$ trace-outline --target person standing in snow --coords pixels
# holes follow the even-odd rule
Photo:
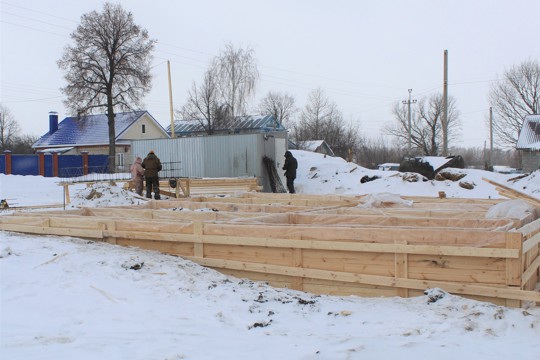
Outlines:
[[[285,174],[284,174],[287,180],[286,184],[289,191],[289,193],[293,194],[295,193],[294,182],[296,175],[297,165],[297,161],[294,157],[290,151],[286,151],[285,155],[285,162],[283,168],[284,171],[285,169]]]
[[[134,162],[131,166],[130,169],[132,177],[132,181],[135,187],[135,192],[140,196],[142,196],[143,188],[143,176],[145,172],[144,168],[142,166],[142,158],[139,156],[137,156]]]
[[[146,198],[152,198],[152,190],[154,193],[154,200],[160,200],[159,185],[159,179],[158,172],[162,170],[162,165],[159,158],[155,155],[154,150],[150,150],[148,154],[142,162],[142,166],[145,170],[146,190]]]

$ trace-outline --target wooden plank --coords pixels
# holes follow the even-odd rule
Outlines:
[[[408,274],[409,278],[437,281],[449,281],[463,283],[480,283],[504,286],[506,283],[506,263],[504,259],[496,258],[486,258],[454,257],[411,254],[408,257]]]
[[[507,249],[516,249],[520,251],[519,258],[506,258],[506,286],[521,286],[521,278],[523,270],[522,245],[522,237],[521,233],[514,232],[507,233],[506,246]]]
[[[430,228],[390,227],[381,228],[370,226],[347,227],[343,226],[328,227],[297,225],[293,226],[281,225],[260,225],[256,226],[235,224],[208,224],[205,228],[206,235],[240,236],[254,238],[299,238],[310,240],[338,239],[342,241],[348,241],[382,243],[393,243],[397,239],[405,239],[409,244],[420,245],[463,246],[473,246],[477,247],[500,244],[504,244],[506,240],[506,232],[500,231],[465,230],[439,229]]]
[[[13,224],[2,224],[1,229],[7,231],[11,231],[25,233],[48,235],[53,235],[66,236],[86,238],[99,239],[103,239],[103,232],[99,230],[80,229],[64,228],[56,228],[33,226]]]
[[[194,256],[201,258],[205,257],[204,256],[204,243],[201,241],[197,241],[199,242],[194,243]],[[193,233],[195,238],[201,238],[203,233],[203,226],[202,222],[193,222]]]
[[[275,264],[287,266],[291,266],[293,259],[293,249],[287,248],[272,248],[250,247],[246,246],[234,247],[223,245],[205,245],[205,257],[213,258],[217,258],[229,260],[240,261],[254,262],[266,264]]]
[[[182,256],[191,256],[193,253],[193,243],[188,243],[179,241],[175,242],[157,240],[139,239],[131,239],[127,240],[119,237],[117,239],[117,245],[128,246],[133,246],[145,249],[157,251],[167,254]]]
[[[205,258],[187,257],[187,259],[198,263],[204,266],[216,268],[223,268],[295,276],[300,276],[310,278],[341,281],[393,287],[401,287],[422,290],[430,288],[438,287],[455,294],[485,296],[499,298],[528,301],[540,302],[540,292],[520,290],[519,288],[505,287],[500,288],[478,285],[463,284],[448,282],[438,282],[390,277],[367,275],[312,269],[295,268],[287,266],[270,265]]]
[[[297,249],[293,249],[292,260],[292,266],[302,268],[303,266],[303,249],[295,248]],[[303,278],[301,277],[295,277],[291,279],[291,288],[297,290],[302,291],[303,289]]]
[[[537,256],[535,260],[530,264],[522,275],[521,282],[521,286],[524,287],[527,283],[533,276],[537,275],[540,267],[540,256]]]
[[[419,217],[407,217],[372,215],[357,216],[351,215],[324,215],[302,214],[295,214],[293,224],[300,224],[335,225],[365,225],[388,226],[436,227],[460,228],[464,229],[466,228],[477,229],[481,228],[488,229],[496,229],[505,226],[509,228],[514,227],[514,221],[509,219],[463,219],[441,218]]]
[[[401,253],[395,253],[395,260],[394,258],[395,266],[394,264],[395,270],[395,276],[399,278],[408,278],[408,258],[407,254]],[[405,298],[409,296],[408,289],[404,288],[397,288],[397,295]],[[397,243],[401,245],[407,245],[407,242],[404,240],[396,240]]]
[[[151,241],[153,240],[173,243],[176,242],[182,242],[197,243],[196,239],[193,234],[183,233],[162,233],[150,231],[146,232],[142,231],[135,232],[131,231],[107,230],[103,230],[103,235],[107,237],[111,237],[122,238],[126,240],[147,240]]]
[[[537,234],[531,237],[527,240],[523,242],[523,253],[527,253],[528,252],[532,249],[536,247],[540,244],[540,233]]]
[[[23,225],[32,226],[45,227],[49,226],[49,218],[42,216],[17,216],[8,215],[4,216],[0,216],[0,229],[5,230],[4,225]]]
[[[486,248],[455,246],[416,245],[396,244],[384,244],[333,240],[335,241],[315,240],[304,240],[292,239],[243,237],[237,236],[205,235],[200,240],[208,244],[239,245],[270,247],[278,247],[325,250],[354,251],[390,253],[417,254],[480,257],[507,258],[518,258],[520,251],[516,249]]]
[[[529,202],[537,207],[540,207],[540,200],[517,190],[496,182],[495,181],[484,178],[481,179],[491,184],[501,188],[505,190],[505,192],[510,193],[512,194],[518,198],[525,200]]]
[[[539,218],[519,228],[518,231],[522,233],[523,237],[525,240],[539,233],[540,233],[540,218]]]

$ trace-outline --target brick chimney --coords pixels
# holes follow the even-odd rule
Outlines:
[[[49,112],[49,134],[53,134],[54,132],[58,130],[58,113],[53,111]]]

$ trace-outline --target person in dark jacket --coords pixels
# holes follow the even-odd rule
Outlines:
[[[298,165],[297,166],[297,161],[294,157],[290,151],[286,151],[285,155],[285,162],[283,168],[284,171],[285,169],[285,175],[287,182],[286,182],[289,193],[293,194],[295,193],[294,182],[294,181],[296,177],[296,172]]]
[[[159,185],[159,179],[158,172],[162,170],[162,166],[159,158],[155,154],[153,150],[150,150],[148,154],[142,163],[142,167],[145,169],[146,191],[146,198],[152,198],[151,194],[153,189],[154,195],[154,200],[160,200]]]

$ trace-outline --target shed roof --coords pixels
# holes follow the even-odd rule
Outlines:
[[[216,131],[229,131],[238,132],[242,130],[276,131],[285,131],[286,129],[275,119],[273,115],[251,115],[245,116],[237,117],[232,125],[226,128],[217,128]],[[198,133],[205,133],[206,131],[204,127],[199,120],[175,120],[174,127],[175,135],[188,135]],[[170,124],[167,128],[167,131],[170,135]]]
[[[527,149],[536,151],[540,150],[540,115],[526,115],[516,145],[516,149]]]

